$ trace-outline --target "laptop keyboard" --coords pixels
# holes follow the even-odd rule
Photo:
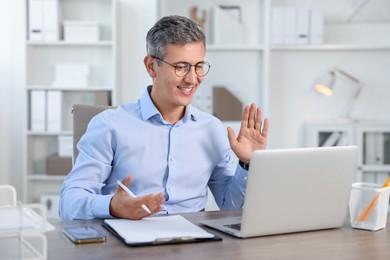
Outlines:
[[[233,224],[223,225],[226,227],[231,228],[237,230],[241,230],[241,223],[236,223],[238,224]]]

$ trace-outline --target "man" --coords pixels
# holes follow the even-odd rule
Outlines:
[[[209,69],[209,64],[204,61],[205,53],[205,35],[200,26],[183,16],[170,16],[160,19],[147,33],[147,55],[144,59],[145,67],[153,82],[146,90],[137,103],[126,103],[115,109],[106,110],[92,119],[86,132],[78,144],[79,154],[72,170],[67,177],[61,190],[60,215],[63,220],[119,217],[117,218],[138,219],[160,212],[165,213],[175,213],[197,211],[204,209],[207,198],[207,186],[212,192],[220,209],[230,209],[241,208],[244,202],[248,165],[252,151],[266,148],[269,123],[266,118],[263,125],[261,110],[253,104],[245,107],[240,131],[237,138],[232,128],[228,128],[228,139],[222,124],[218,119],[191,106],[192,99]],[[116,186],[118,179],[138,196],[132,198],[121,188]],[[236,168],[232,163],[231,153],[232,149],[240,160],[240,164]],[[147,212],[142,205],[146,206],[152,213]]]

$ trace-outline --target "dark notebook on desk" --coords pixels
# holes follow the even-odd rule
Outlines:
[[[159,245],[181,243],[191,243],[213,241],[220,241],[222,239],[206,231],[179,215],[172,215],[168,216],[164,216],[150,217],[139,220],[115,219],[105,219],[102,225],[124,242],[127,246],[144,246]]]
[[[203,224],[238,237],[249,237],[287,233],[340,227],[344,224],[347,218],[349,196],[356,166],[357,152],[357,146],[347,146],[343,147],[305,148],[257,151],[252,154],[247,184],[247,190],[242,217],[199,221]]]

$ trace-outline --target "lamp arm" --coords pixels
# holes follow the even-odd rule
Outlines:
[[[360,83],[356,85],[357,88],[354,94],[348,101],[346,105],[341,114],[341,118],[351,119],[351,113],[358,98],[361,92],[363,85],[363,83],[359,82]]]
[[[347,20],[347,22],[351,22],[360,11],[372,0],[366,0],[362,2],[354,11]]]
[[[335,68],[335,72],[336,71],[347,78],[354,82],[354,83],[358,85],[362,84],[358,79],[346,72],[338,68]]]
[[[359,96],[361,92],[364,85],[362,82],[358,82],[360,83],[356,86],[357,88],[357,89],[354,95],[354,99],[356,100]]]

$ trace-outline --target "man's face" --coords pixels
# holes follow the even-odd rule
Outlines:
[[[182,77],[177,76],[175,72],[175,68],[172,66],[163,62],[159,65],[157,65],[157,59],[155,59],[155,73],[156,73],[153,84],[152,93],[152,100],[159,109],[176,109],[179,107],[183,107],[191,103],[193,97],[197,89],[203,80],[204,77],[199,77],[195,72],[195,68],[193,65],[186,76]],[[158,57],[169,63],[175,65],[180,62],[185,62],[194,65],[204,60],[205,50],[204,46],[202,42],[193,43],[184,45],[169,45],[166,47],[167,55],[164,57]]]

